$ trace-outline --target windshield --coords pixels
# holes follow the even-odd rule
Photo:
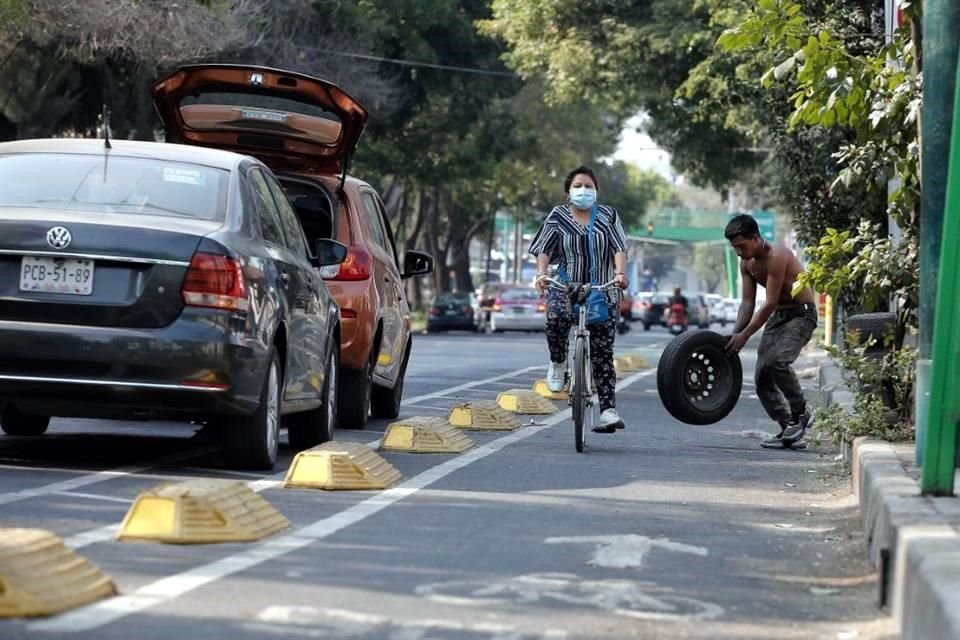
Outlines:
[[[537,290],[530,288],[532,289],[506,289],[501,294],[501,300],[510,302],[531,301],[537,300],[541,297]]]
[[[37,153],[0,155],[0,207],[31,207],[91,212],[175,216],[212,220],[222,219],[225,214],[226,188],[230,172],[205,166],[152,159],[99,155]]]

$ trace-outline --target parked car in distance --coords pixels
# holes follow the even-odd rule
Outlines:
[[[707,293],[703,295],[709,311],[710,321],[712,323],[718,323],[722,322],[722,311],[719,305],[723,302],[723,297],[718,294]]]
[[[638,316],[643,325],[645,331],[649,330],[651,326],[658,325],[666,327],[666,319],[665,314],[669,308],[669,304],[672,294],[665,292],[646,292],[641,294],[641,304]]]
[[[255,159],[230,152],[168,144],[117,140],[107,149],[103,140],[52,139],[0,143],[0,296],[0,426],[8,435],[42,436],[52,416],[130,419],[176,419],[208,422],[219,431],[224,462],[230,468],[271,469],[276,461],[281,418],[285,418],[292,447],[306,448],[332,438],[336,419],[340,324],[337,305],[315,269],[341,263],[348,248],[330,239],[317,239],[311,248],[277,181],[268,168]]]
[[[490,315],[498,293],[504,289],[515,285],[512,283],[506,283],[498,281],[489,281],[482,284],[476,290],[478,302],[480,310],[479,325],[480,329],[484,330],[488,327],[490,319]]]
[[[446,292],[435,296],[428,310],[426,329],[429,332],[452,330],[460,330],[477,331],[480,311],[476,295],[468,292]]]
[[[688,322],[690,326],[696,326],[703,329],[709,328],[711,323],[711,311],[704,294],[697,292],[684,292],[683,295],[688,299]]]
[[[633,306],[633,296],[626,290],[620,291],[620,300],[619,307],[622,320],[627,321],[633,321],[633,316],[632,310]]]
[[[735,324],[737,320],[740,306],[740,300],[733,298],[724,298],[719,305],[721,318],[720,322],[722,326],[726,326],[726,324]]]
[[[349,248],[343,263],[323,268],[321,274],[340,309],[342,382],[337,411],[342,427],[363,428],[371,415],[390,419],[398,416],[412,343],[410,312],[403,279],[432,272],[433,257],[413,250],[399,257],[381,198],[369,184],[347,174],[348,165],[368,117],[364,107],[339,87],[320,79],[288,71],[244,65],[202,64],[185,66],[152,86],[153,96],[170,141],[226,149],[256,157],[273,169],[290,201],[282,206],[293,211],[306,232],[309,247],[320,239],[335,239]]]
[[[492,305],[490,319],[486,329],[490,332],[499,332],[511,330],[534,331],[545,331],[546,307],[545,301],[534,287],[521,285],[513,285],[499,291]]]

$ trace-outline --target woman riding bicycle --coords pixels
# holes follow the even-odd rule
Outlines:
[[[573,316],[568,298],[564,293],[547,286],[548,266],[556,263],[561,280],[580,283],[601,283],[613,280],[621,290],[628,286],[626,275],[626,238],[617,210],[607,205],[597,204],[598,181],[591,167],[580,166],[569,173],[563,185],[569,201],[553,208],[534,237],[529,250],[537,259],[536,287],[542,294],[546,290],[547,306],[546,332],[551,361],[547,377],[548,388],[554,392],[562,391],[566,373],[569,337]],[[606,321],[590,326],[590,350],[593,381],[597,391],[601,412],[599,424],[592,430],[599,433],[612,433],[625,427],[615,408],[615,392],[616,376],[613,360],[613,349],[618,305],[617,296],[611,292],[606,294],[609,313]],[[596,270],[590,269],[593,261]]]

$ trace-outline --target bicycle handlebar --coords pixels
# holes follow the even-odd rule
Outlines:
[[[566,292],[572,291],[578,289],[582,289],[593,290],[591,289],[607,290],[615,287],[616,279],[600,285],[596,285],[589,283],[564,282],[544,275],[544,280],[554,289]]]

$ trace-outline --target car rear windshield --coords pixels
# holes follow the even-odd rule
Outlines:
[[[501,294],[501,299],[504,301],[525,301],[536,300],[540,298],[540,294],[534,289],[506,289]]]
[[[671,298],[671,296],[663,294],[657,294],[652,297],[652,303],[657,304],[665,304],[669,302]]]
[[[438,295],[435,299],[435,304],[448,304],[452,303],[469,305],[471,302],[470,297],[468,293],[444,293]]]
[[[0,155],[0,206],[49,208],[66,210],[182,217],[210,220],[222,219],[225,214],[226,189],[230,172],[201,165],[121,156],[37,153]]]

